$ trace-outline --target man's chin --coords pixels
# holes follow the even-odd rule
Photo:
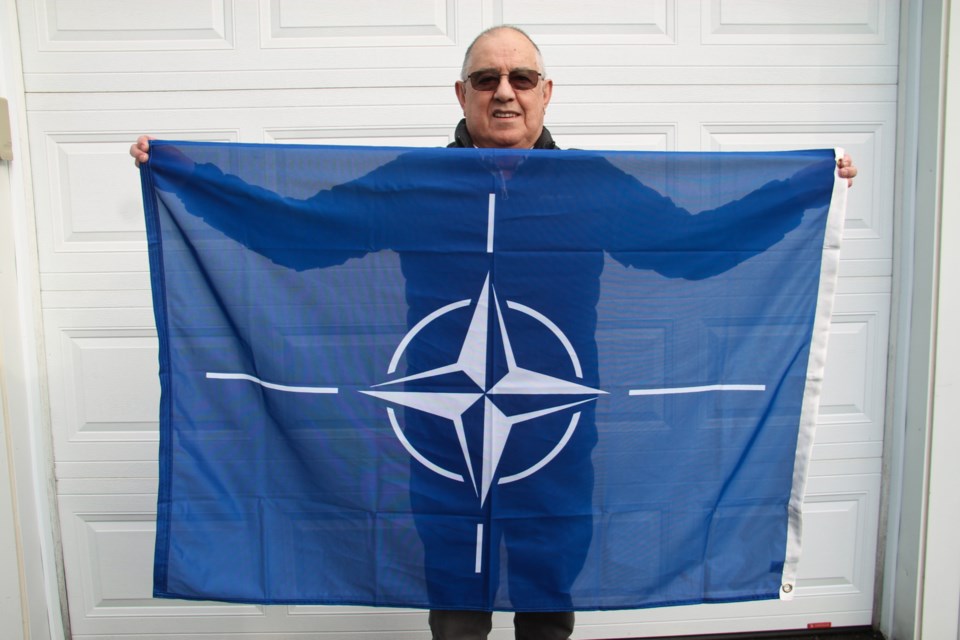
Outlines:
[[[489,137],[490,144],[485,146],[500,148],[528,148],[532,147],[532,143],[527,143],[525,136],[521,133],[512,132],[505,134],[494,134]]]

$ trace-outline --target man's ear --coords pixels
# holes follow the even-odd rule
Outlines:
[[[465,83],[461,81],[457,81],[454,85],[455,91],[462,110],[465,110],[466,102],[466,92]]]
[[[547,79],[543,81],[544,111],[551,100],[552,94],[553,84],[552,79]]]

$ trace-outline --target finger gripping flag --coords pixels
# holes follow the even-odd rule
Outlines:
[[[724,154],[329,147],[153,141],[142,175],[161,380],[160,467],[154,591],[160,597],[263,603],[316,603],[461,609],[544,611],[614,609],[790,597],[796,584],[802,498],[822,378],[846,187],[836,176],[836,151]]]

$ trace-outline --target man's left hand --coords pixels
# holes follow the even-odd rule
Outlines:
[[[839,177],[847,179],[848,188],[853,186],[853,179],[858,173],[857,169],[853,163],[849,154],[845,154],[837,163],[838,167],[838,173]]]

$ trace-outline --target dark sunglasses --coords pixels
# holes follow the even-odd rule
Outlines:
[[[542,76],[539,72],[531,70],[513,70],[506,74],[500,74],[493,71],[477,71],[467,76],[473,89],[480,91],[495,91],[500,83],[500,78],[504,76],[508,76],[508,82],[514,90],[521,91],[533,89],[538,85],[539,81]]]

